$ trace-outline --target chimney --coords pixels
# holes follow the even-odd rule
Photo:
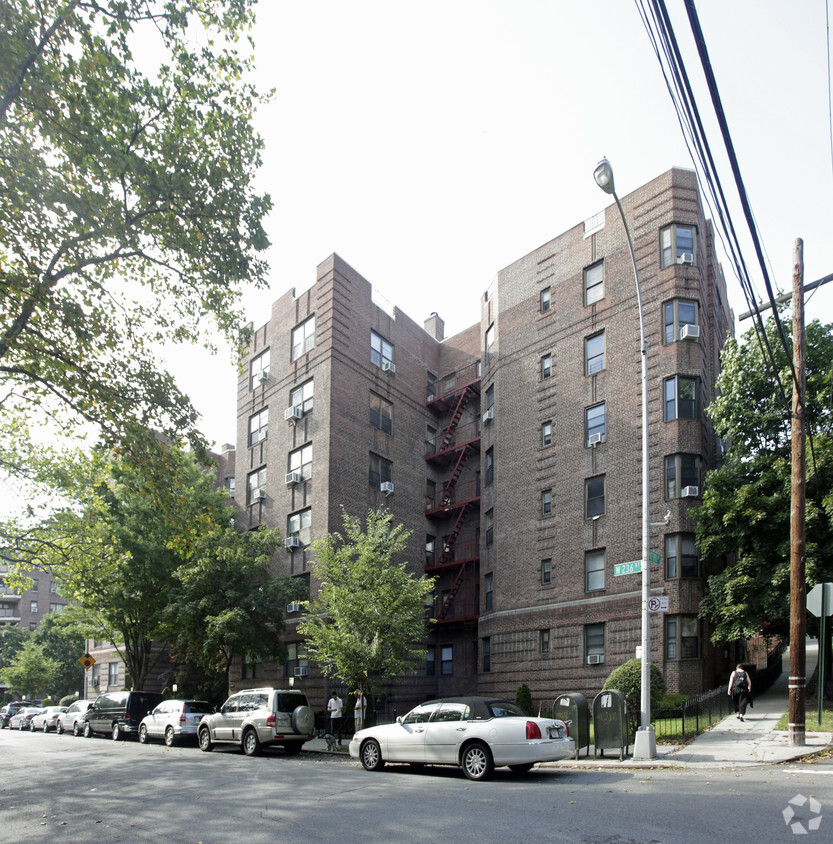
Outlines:
[[[424,321],[424,330],[439,341],[444,341],[444,322],[436,312],[432,312],[430,316]]]

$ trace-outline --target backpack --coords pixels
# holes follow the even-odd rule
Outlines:
[[[748,691],[748,677],[745,671],[736,671],[734,682],[732,688],[734,693],[740,693]]]

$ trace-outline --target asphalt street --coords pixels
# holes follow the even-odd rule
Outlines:
[[[499,768],[491,782],[471,783],[455,768],[391,766],[378,773],[366,773],[357,762],[307,751],[292,759],[275,750],[251,759],[230,748],[204,754],[194,747],[141,746],[137,742],[0,731],[0,752],[4,774],[0,794],[0,840],[14,842],[196,842],[211,843],[295,841],[312,842],[422,842],[452,839],[456,844],[513,840],[629,844],[640,842],[704,842],[729,840],[768,842],[830,840],[833,828],[833,764],[805,762],[748,767],[635,769],[626,767],[543,767],[521,777]],[[806,831],[793,832],[796,823]]]

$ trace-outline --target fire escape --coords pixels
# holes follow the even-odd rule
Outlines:
[[[441,591],[436,620],[438,624],[469,623],[478,619],[479,534],[480,483],[479,478],[480,427],[479,408],[480,382],[480,367],[478,362],[442,378],[431,388],[438,392],[427,395],[427,405],[437,416],[439,423],[436,434],[426,442],[425,460],[447,477],[426,494],[426,515],[436,523],[440,539],[433,549],[426,549],[426,573],[437,576]],[[469,421],[463,422],[464,412],[471,402],[474,406],[474,415],[469,414]]]

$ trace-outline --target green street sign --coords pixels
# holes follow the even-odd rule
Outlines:
[[[617,576],[641,572],[641,560],[637,560],[635,561],[627,562],[614,565],[614,576]]]
[[[655,551],[651,550],[649,553],[649,560],[656,565],[660,565],[661,561],[661,558],[659,553]]]

